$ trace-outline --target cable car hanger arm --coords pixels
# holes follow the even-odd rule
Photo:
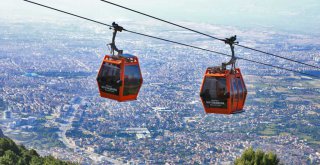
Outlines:
[[[236,35],[229,38],[227,38],[224,40],[226,45],[227,43],[230,46],[232,54],[232,56],[229,62],[225,63],[222,63],[222,69],[225,70],[226,70],[227,65],[231,65],[231,70],[232,72],[235,71],[235,66],[236,60],[237,58],[235,57],[234,44],[238,43],[240,42],[236,42]]]
[[[108,44],[111,46],[111,54],[114,55],[114,51],[116,51],[118,54],[119,55],[117,56],[122,55],[123,51],[124,50],[120,50],[116,47],[115,42],[116,35],[118,31],[121,32],[122,32],[123,28],[123,27],[120,26],[114,22],[112,24],[112,28],[111,27],[108,29],[112,29],[113,27],[114,32],[113,33],[112,39],[112,43]]]

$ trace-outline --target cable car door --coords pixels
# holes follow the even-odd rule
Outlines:
[[[104,62],[100,71],[97,79],[98,81],[100,91],[106,93],[119,96],[120,92],[120,88],[122,83],[120,76],[120,65],[112,64]]]
[[[221,113],[221,109],[225,109],[225,113],[227,112],[228,94],[226,86],[227,86],[226,78],[224,77],[206,77],[204,81],[204,84],[202,88],[201,95],[204,104],[206,108],[212,108],[216,109]],[[216,112],[211,112],[214,113]]]

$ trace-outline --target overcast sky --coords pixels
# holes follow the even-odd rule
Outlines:
[[[269,27],[276,30],[302,32],[312,34],[320,34],[320,0],[230,0],[111,0],[114,2],[129,7],[172,21],[186,21],[222,25],[253,28],[261,26],[265,27]],[[150,19],[143,16],[103,3],[98,0],[34,0],[37,2],[95,19],[102,20],[132,20],[137,21]],[[32,5],[21,0],[0,0],[0,20],[15,20],[22,21],[29,20],[58,19],[74,19],[69,16],[64,15],[44,8]]]

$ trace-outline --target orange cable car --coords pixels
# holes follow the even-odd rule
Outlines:
[[[216,66],[218,67],[211,67],[207,68],[203,81],[200,92],[200,96],[206,113],[231,114],[242,112],[243,110],[247,94],[247,90],[240,70],[239,68],[235,68],[236,57],[234,55],[234,48],[233,44],[236,43],[236,36],[230,38],[225,40],[226,43],[230,45],[232,52],[232,59],[227,63],[223,63],[222,67]],[[231,65],[230,71],[226,67],[227,65]]]
[[[122,32],[123,28],[114,23],[113,24],[114,31],[111,46],[111,51],[112,55],[106,55],[103,60],[97,77],[97,81],[99,89],[100,96],[106,98],[119,101],[120,102],[134,100],[136,100],[143,81],[138,59],[136,56],[129,54],[122,54],[123,50],[118,50],[115,45],[115,38],[117,31]],[[114,51],[118,51],[118,55],[114,55]]]

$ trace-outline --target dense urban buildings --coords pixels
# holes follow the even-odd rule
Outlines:
[[[28,23],[10,22],[0,22],[0,108],[1,114],[0,127],[7,136],[22,144],[35,149],[42,155],[52,155],[61,159],[70,160],[87,164],[125,163],[144,164],[162,164],[166,163],[181,164],[230,164],[246,147],[260,148],[266,151],[272,151],[279,155],[281,162],[287,164],[320,164],[320,135],[319,131],[320,99],[320,80],[239,60],[237,65],[241,68],[249,91],[244,113],[232,115],[205,114],[199,97],[200,87],[205,69],[210,66],[215,66],[229,60],[221,56],[126,33],[120,33],[116,45],[125,52],[139,56],[144,81],[137,101],[120,103],[99,97],[96,76],[103,56],[109,52],[105,44],[110,41],[112,30],[83,22],[61,24],[50,22],[32,22]],[[320,62],[320,44],[317,37],[305,35],[271,31],[263,28],[246,30],[188,23],[190,27],[198,28],[220,37],[227,37],[237,34],[241,43],[283,56],[319,66]],[[221,52],[230,53],[229,46],[195,34],[158,25],[138,24],[130,22],[131,29]],[[319,72],[307,67],[236,47],[236,55],[283,67],[320,75]]]

